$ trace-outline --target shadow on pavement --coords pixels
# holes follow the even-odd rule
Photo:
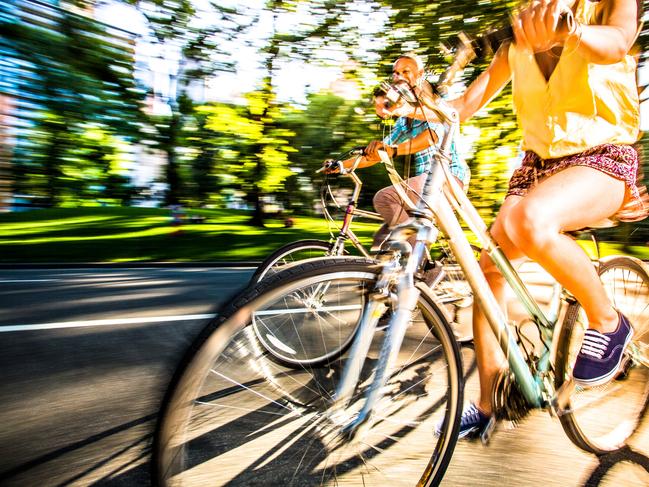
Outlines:
[[[609,472],[617,465],[623,462],[635,464],[641,466],[649,474],[649,457],[628,447],[625,447],[620,450],[600,457],[599,463],[584,483],[584,487],[597,487],[607,480],[606,478]]]

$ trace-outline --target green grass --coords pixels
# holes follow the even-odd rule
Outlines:
[[[205,216],[205,223],[174,226],[168,209],[121,208],[77,208],[42,210],[18,213],[0,214],[0,263],[75,262],[131,262],[164,261],[188,262],[193,261],[260,261],[277,248],[292,241],[308,238],[330,239],[327,223],[323,218],[294,217],[295,225],[291,228],[284,228],[282,221],[269,220],[265,229],[248,226],[249,215],[240,211],[214,210],[194,210],[189,214]],[[601,255],[626,253],[649,261],[649,247],[643,246],[626,248],[623,244],[603,242],[600,246]],[[357,222],[352,228],[364,244],[369,246],[377,224]],[[591,243],[584,240],[583,245],[593,256]]]
[[[295,225],[291,228],[284,228],[283,222],[269,220],[265,229],[248,226],[249,215],[240,211],[212,210],[195,210],[188,214],[205,216],[205,221],[200,224],[173,225],[170,212],[166,209],[112,208],[80,208],[41,210],[0,215],[0,263],[27,262],[101,262],[186,261],[260,261],[281,245],[303,238],[318,238],[328,240],[330,236],[326,221],[322,218],[294,217]],[[359,222],[352,227],[364,244],[369,244],[376,225]]]

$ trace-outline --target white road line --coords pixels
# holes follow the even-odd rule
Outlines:
[[[28,283],[39,282],[49,282],[56,281],[59,279],[17,279],[13,280],[0,280],[0,283],[20,283],[24,282]]]
[[[215,314],[197,314],[193,315],[185,315],[167,316],[112,319],[61,322],[34,324],[0,326],[0,332],[11,332],[41,330],[86,327],[119,325],[132,324],[155,323],[178,321],[203,320],[213,318]]]

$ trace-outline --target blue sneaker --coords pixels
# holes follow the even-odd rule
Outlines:
[[[573,370],[573,378],[576,385],[591,387],[602,385],[614,378],[619,369],[622,362],[625,350],[633,335],[633,330],[627,318],[618,312],[620,318],[617,330],[610,333],[604,333],[591,329],[586,330],[581,349],[576,360]]]
[[[466,437],[471,438],[476,438],[481,435],[491,426],[494,421],[493,415],[488,415],[484,413],[475,406],[472,402],[462,413],[458,438],[461,439]],[[441,423],[436,428],[435,433],[438,437],[441,433]]]

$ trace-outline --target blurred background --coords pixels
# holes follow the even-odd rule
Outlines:
[[[322,176],[315,172],[326,158],[383,136],[390,127],[375,116],[370,93],[379,81],[390,75],[392,62],[401,53],[413,51],[423,56],[433,80],[448,60],[439,44],[452,41],[460,30],[473,35],[505,22],[517,2],[498,0],[480,2],[376,1],[57,0],[4,0],[0,7],[0,262],[195,260],[259,260],[281,244],[298,238],[328,236],[328,228],[317,212]],[[508,89],[462,128],[460,150],[472,170],[469,196],[488,222],[492,220],[505,194],[508,178],[520,159],[519,138]],[[649,222],[608,229],[603,235],[612,251],[622,250],[648,259]],[[389,181],[379,164],[360,173],[364,183],[362,206],[370,208],[372,195]],[[648,96],[649,71],[646,67],[648,36],[646,28],[638,39],[638,89],[644,101]],[[472,65],[457,84],[458,91],[486,66],[479,63]],[[360,224],[357,231],[366,242],[376,226]],[[643,129],[649,128],[649,103],[643,102]],[[332,183],[339,194],[345,195],[345,180]],[[645,135],[638,146],[646,147],[649,141]]]

